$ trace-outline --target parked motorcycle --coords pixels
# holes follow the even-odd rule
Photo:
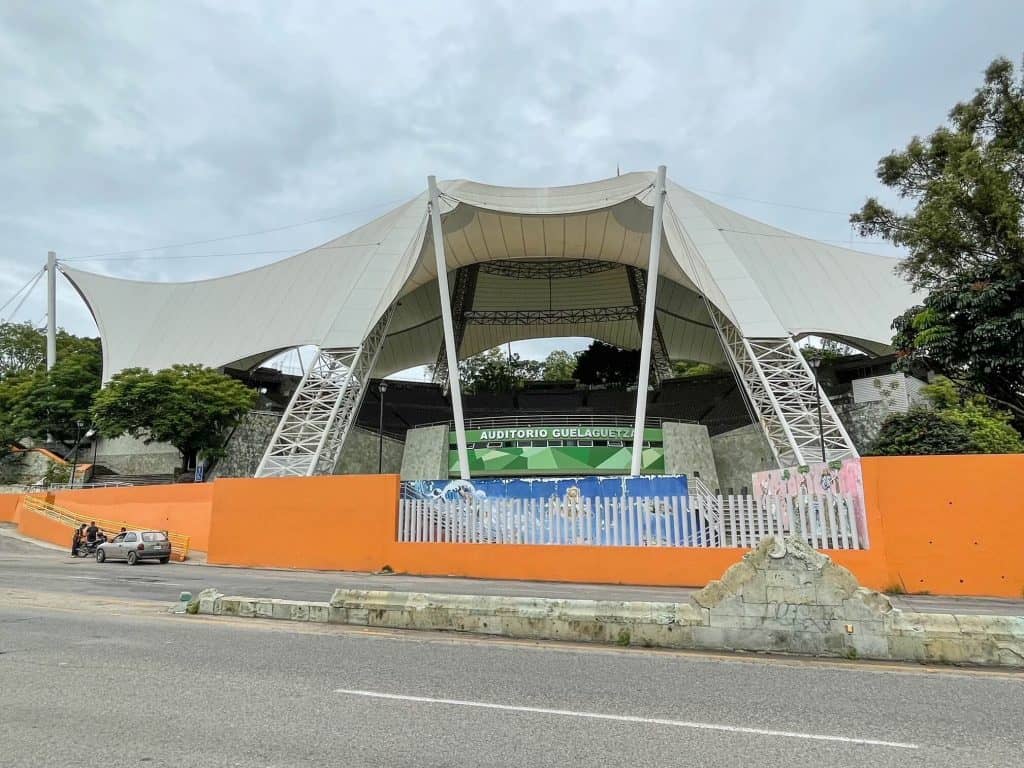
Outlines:
[[[75,552],[76,556],[81,557],[93,557],[99,545],[109,540],[104,533],[100,533],[93,542],[82,541],[78,546]]]

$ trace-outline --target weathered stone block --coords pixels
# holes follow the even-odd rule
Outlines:
[[[863,620],[877,620],[889,614],[894,610],[890,600],[883,594],[862,588],[858,588],[847,598],[841,602],[841,615],[850,621]]]
[[[241,615],[241,606],[243,602],[249,602],[251,605],[251,601],[245,601],[244,597],[226,596],[221,598],[221,611],[223,615],[232,616],[237,616]]]
[[[709,582],[702,590],[695,593],[691,596],[691,600],[701,607],[710,608],[715,607],[723,598],[733,595],[732,591],[719,580]]]
[[[308,622],[326,623],[329,618],[329,611],[330,607],[328,603],[318,602],[312,602],[308,604]]]
[[[348,609],[334,604],[329,604],[328,615],[328,623],[337,624],[348,624]]]
[[[758,570],[753,577],[748,580],[742,587],[740,592],[743,602],[754,604],[762,604],[767,602],[767,588],[766,571]]]
[[[786,603],[796,605],[811,605],[816,603],[816,592],[813,584],[805,584],[798,587],[767,587],[767,598],[768,602]]]
[[[927,656],[923,637],[911,634],[901,635],[890,634],[888,638],[889,652],[889,658],[896,660],[911,661],[925,661]]]
[[[960,628],[955,616],[951,614],[929,614],[900,611],[892,616],[892,630],[898,633],[922,634],[949,633],[955,634],[959,633]]]
[[[884,634],[861,631],[859,629],[847,637],[847,643],[856,653],[860,658],[881,659],[888,659],[890,654],[888,638]]]
[[[197,613],[209,615],[220,615],[222,611],[222,602],[223,595],[213,588],[208,588],[201,591],[198,596],[194,600],[198,605],[196,611]]]
[[[681,625],[695,625],[708,624],[710,613],[708,609],[697,606],[690,603],[680,603],[675,606],[674,623]]]
[[[269,599],[255,600],[255,607],[254,616],[261,618],[273,618],[273,601]]]

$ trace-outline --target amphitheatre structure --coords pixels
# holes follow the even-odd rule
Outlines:
[[[335,473],[354,432],[384,423],[386,432],[404,442],[403,479],[544,474],[628,475],[700,471],[725,486],[723,463],[748,471],[857,457],[857,447],[843,418],[798,347],[805,336],[832,338],[864,353],[854,367],[830,373],[832,384],[887,373],[891,319],[915,303],[910,288],[894,271],[895,260],[807,239],[743,216],[672,183],[661,168],[578,185],[549,188],[509,188],[462,180],[435,182],[431,176],[423,193],[366,225],[298,255],[249,271],[194,283],[137,282],[61,267],[93,313],[102,338],[104,378],[135,365],[157,370],[177,363],[201,363],[253,380],[268,376],[262,364],[286,350],[314,346],[317,355],[301,377],[279,378],[268,387],[278,405],[256,459],[245,471],[260,477]],[[588,337],[641,353],[638,385],[625,391],[547,382],[510,393],[465,393],[452,375],[458,360],[518,339]],[[383,395],[378,380],[417,365],[432,365],[434,383],[389,382]],[[674,360],[715,365],[722,373],[692,381],[672,378]],[[714,446],[715,459],[700,463]]]

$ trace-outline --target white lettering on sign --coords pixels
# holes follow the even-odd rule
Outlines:
[[[634,429],[627,427],[608,427],[596,426],[594,427],[537,427],[494,429],[481,430],[479,440],[484,441],[494,441],[532,439],[621,439],[632,438]]]

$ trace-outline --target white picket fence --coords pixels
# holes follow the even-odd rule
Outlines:
[[[571,504],[559,499],[401,499],[399,508],[398,537],[399,542],[452,543],[546,544],[594,546],[753,547],[765,536],[799,534],[816,549],[861,549],[867,546],[860,533],[851,496],[825,495],[794,499],[782,497],[760,501],[750,496],[677,496],[646,498],[600,498]]]

